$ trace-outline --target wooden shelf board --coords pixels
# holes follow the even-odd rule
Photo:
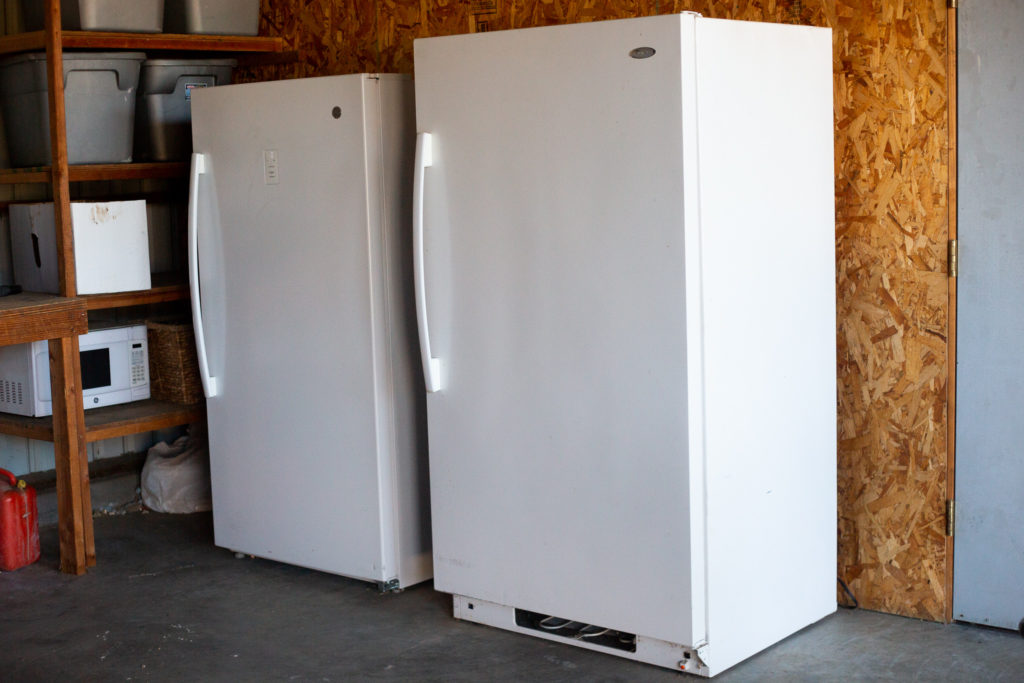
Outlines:
[[[64,48],[91,48],[114,49],[212,51],[249,52],[279,52],[283,50],[284,44],[282,38],[272,37],[217,35],[178,34],[146,34],[79,31],[62,31],[62,43]]]
[[[0,434],[52,442],[53,438],[52,417],[34,418],[0,412]]]
[[[231,52],[281,52],[284,47],[283,39],[275,37],[260,37],[213,35],[155,34],[119,33],[83,31],[62,31],[62,44],[64,48],[120,49]],[[0,37],[0,54],[8,54],[45,49],[46,43],[44,31],[35,31]]]
[[[86,310],[100,310],[145,305],[189,299],[189,291],[188,286],[180,276],[164,276],[154,275],[153,280],[153,288],[146,290],[105,294],[83,295],[79,297],[83,302]]]
[[[145,162],[141,163],[73,165],[69,167],[69,181],[74,182],[108,180],[127,180],[148,179],[183,178],[187,175],[189,168],[189,162]]]
[[[66,298],[44,293],[25,292],[0,298],[0,346],[17,344],[82,334],[88,330],[88,323],[85,302],[80,298]]]
[[[205,419],[205,405],[199,404],[188,406],[152,399],[85,411],[86,441],[90,442],[192,423]]]
[[[45,49],[46,44],[45,33],[44,31],[29,32],[0,36],[0,54],[12,54],[22,52]]]
[[[189,166],[188,162],[147,162],[141,163],[92,164],[74,165],[68,167],[69,181],[74,182],[109,180],[122,180],[184,178],[187,174]],[[15,184],[48,183],[52,180],[51,168],[47,166],[7,169],[0,169],[0,184]]]
[[[52,179],[50,167],[44,167],[19,168],[11,169],[0,169],[0,184],[19,184],[42,183],[48,183]]]
[[[202,420],[205,414],[205,406],[201,404],[187,406],[154,399],[149,399],[113,406],[108,406],[85,411],[86,441],[91,442],[192,423]],[[52,417],[31,418],[0,412],[0,433],[45,441],[53,441]]]

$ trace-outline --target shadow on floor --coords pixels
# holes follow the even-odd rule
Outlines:
[[[679,681],[684,674],[452,619],[450,597],[434,591],[429,583],[395,594],[382,595],[370,584],[260,559],[240,559],[213,544],[210,514],[178,516],[137,513],[95,519],[98,565],[81,578],[59,574],[55,527],[43,529],[44,557],[37,564],[0,577],[0,679],[14,681],[57,680],[278,680],[329,681],[370,679],[441,681]],[[976,681],[1021,680],[1024,675],[1024,639],[1015,633],[959,625],[945,626],[870,612],[842,610],[715,678],[719,681],[971,680]],[[785,609],[785,605],[759,604],[750,609]]]

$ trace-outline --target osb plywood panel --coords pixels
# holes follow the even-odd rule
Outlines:
[[[837,238],[839,303],[840,443],[840,570],[866,606],[924,618],[943,620],[950,597],[946,591],[948,571],[944,531],[944,501],[947,496],[946,416],[948,281],[945,275],[947,222],[948,146],[946,63],[946,11],[944,2],[876,2],[839,4],[840,40],[836,81],[837,127]]]
[[[839,417],[839,571],[865,607],[941,621],[949,598],[945,590],[948,569],[944,536],[944,501],[946,497],[946,336],[948,311],[945,269],[947,158],[946,14],[944,0],[525,0],[263,0],[263,33],[283,36],[300,55],[297,65],[271,68],[260,76],[280,77],[365,71],[412,71],[412,40],[417,37],[597,20],[692,10],[713,17],[831,26],[834,30],[836,152]]]

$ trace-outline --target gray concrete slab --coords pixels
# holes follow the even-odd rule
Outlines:
[[[0,681],[102,681],[377,680],[470,681],[681,681],[688,675],[452,619],[450,599],[427,584],[397,594],[379,595],[373,585],[259,559],[241,559],[213,546],[210,514],[179,516],[136,513],[95,519],[99,565],[80,578],[58,574],[55,528],[43,529],[44,557],[38,564],[0,576]],[[944,681],[1016,681],[1024,679],[1024,639],[1015,633],[958,625],[946,626],[868,612],[843,610],[715,678],[720,681],[848,681],[853,680]],[[771,586],[764,587],[765,603],[750,606],[751,610],[786,608],[771,603]]]
[[[90,483],[91,502],[94,511],[101,514],[109,514],[129,505],[133,502],[141,500],[139,495],[140,475],[138,471],[134,471],[93,479]],[[37,507],[40,526],[55,525],[58,520],[58,501],[55,487],[37,490]]]

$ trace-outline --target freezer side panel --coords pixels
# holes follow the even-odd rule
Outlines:
[[[704,19],[696,25],[705,378],[709,646],[710,668],[715,673],[836,610],[836,379],[835,267],[831,31],[824,29]]]
[[[208,88],[193,95],[194,151],[208,155],[208,172],[200,182],[200,272],[211,372],[219,381],[219,393],[207,401],[216,544],[233,550],[362,579],[381,580],[387,568],[382,565],[378,456],[374,403],[374,353],[371,323],[366,162],[361,75]]]
[[[427,449],[426,398],[417,340],[412,273],[412,251],[410,226],[412,206],[411,198],[415,119],[413,83],[407,76],[382,74],[379,78],[383,191],[380,200],[382,209],[385,280],[389,334],[388,343],[392,382],[391,394],[393,423],[388,436],[394,440],[394,489],[384,494],[384,502],[395,509],[393,537],[398,561],[398,577],[401,586],[414,584],[432,577]]]
[[[440,590],[682,644],[692,640],[687,431],[687,369],[679,15],[417,40],[415,49],[417,128],[433,135],[433,165],[425,171],[425,268],[428,316],[434,354],[441,358],[441,391],[427,395],[435,584]]]

